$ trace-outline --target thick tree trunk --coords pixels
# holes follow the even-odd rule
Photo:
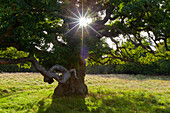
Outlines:
[[[72,72],[71,77],[66,83],[62,84],[64,83],[59,83],[57,87],[55,88],[54,92],[53,97],[68,96],[79,95],[85,96],[88,92],[88,90],[86,84],[84,82],[85,74],[85,70],[86,68],[84,63],[82,62],[84,61],[80,61],[79,65],[73,68],[77,69],[76,70],[78,79],[76,78],[75,77]]]

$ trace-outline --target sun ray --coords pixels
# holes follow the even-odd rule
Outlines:
[[[82,17],[84,17],[84,13],[83,15],[84,11],[83,12],[84,9],[83,4],[83,0],[82,1]]]
[[[79,11],[77,7],[76,7],[79,17],[81,17],[80,11]]]
[[[87,8],[88,13],[87,13],[90,17],[94,17],[97,13],[97,9],[94,9],[90,14]]]
[[[77,20],[78,22],[79,18],[75,18],[70,16],[64,16],[62,17],[71,18],[69,19]]]
[[[89,32],[86,26],[85,25],[85,29],[88,35],[89,35]]]
[[[65,35],[69,33],[71,31],[80,24],[77,24],[67,32],[63,35]]]
[[[68,24],[75,24],[75,23],[79,24],[79,21],[74,21],[76,22],[71,22]]]
[[[84,54],[83,48],[84,46],[84,35],[83,37],[84,33],[84,28],[83,30],[84,27],[82,25],[82,54]]]
[[[90,28],[98,34],[98,35],[103,36],[103,35],[98,32],[92,27],[90,25],[86,25],[90,27],[88,28]]]
[[[80,17],[75,14],[75,13],[68,9],[69,13],[70,12],[79,19]]]
[[[87,10],[84,16],[85,18],[87,16],[88,12],[88,7]]]
[[[76,30],[75,34],[77,34],[78,30],[79,32],[80,27]]]

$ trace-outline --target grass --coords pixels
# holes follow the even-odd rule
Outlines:
[[[147,113],[170,113],[170,76],[149,76],[135,75],[137,76],[131,75],[100,75],[96,76],[92,75],[87,75],[85,81],[87,85],[89,90],[89,94],[85,97],[65,97],[52,99],[53,90],[57,86],[57,82],[49,85],[49,84],[43,82],[43,78],[40,74],[34,73],[4,73],[0,75],[0,113],[86,113],[84,112],[93,113]]]

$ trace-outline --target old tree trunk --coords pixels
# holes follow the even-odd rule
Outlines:
[[[79,58],[78,65],[74,68],[76,69],[77,77],[77,79],[73,74],[75,73],[71,73],[71,75],[70,79],[68,79],[66,83],[59,83],[57,87],[55,88],[53,96],[55,97],[62,96],[68,96],[77,95],[81,95],[85,96],[88,92],[88,90],[86,84],[84,82],[85,74],[85,70],[86,68],[84,62],[80,59]]]

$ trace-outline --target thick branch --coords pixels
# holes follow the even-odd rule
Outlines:
[[[1,58],[0,59],[0,64],[16,64],[24,62],[30,62],[31,61],[30,57],[25,57],[23,58],[15,59]]]
[[[35,69],[41,73],[44,77],[44,82],[48,82],[50,84],[55,81],[52,79],[54,79],[61,83],[65,83],[71,76],[70,72],[74,72],[76,78],[77,78],[75,69],[71,69],[70,71],[63,67],[64,66],[57,65],[53,66],[48,72],[44,67],[41,67],[37,60],[33,57],[28,56],[28,57],[21,58],[15,59],[0,58],[0,64],[16,64],[24,62],[30,62],[34,65]],[[57,70],[59,71],[57,72],[62,72],[63,74],[64,75],[60,77],[60,76],[52,71]]]

